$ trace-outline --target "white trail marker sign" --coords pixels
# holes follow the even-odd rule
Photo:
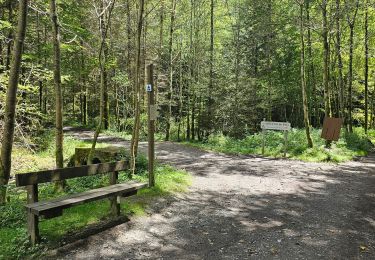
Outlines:
[[[265,152],[265,134],[267,130],[273,130],[280,131],[284,131],[284,157],[286,157],[288,144],[288,131],[292,130],[291,129],[291,124],[288,122],[279,122],[265,121],[265,118],[261,123],[261,127],[263,135],[262,152],[263,156]]]

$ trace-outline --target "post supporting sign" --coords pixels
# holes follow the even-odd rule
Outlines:
[[[150,64],[147,68],[147,83],[146,88],[148,95],[148,160],[149,182],[149,186],[151,187],[155,186],[154,170],[155,150],[155,142],[154,138],[155,130],[155,121],[157,118],[157,111],[155,103],[154,83],[153,76],[154,65]]]
[[[262,149],[262,153],[264,156],[265,150],[265,134],[267,130],[284,131],[284,157],[286,157],[288,144],[288,131],[292,130],[291,129],[291,124],[288,122],[278,122],[266,121],[265,119],[261,122],[262,136],[263,134]]]

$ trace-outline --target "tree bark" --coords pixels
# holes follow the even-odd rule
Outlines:
[[[347,12],[348,12],[347,16],[347,20],[349,27],[350,31],[349,46],[350,50],[349,51],[349,62],[348,83],[348,120],[349,132],[352,133],[353,131],[352,113],[353,107],[352,93],[353,79],[353,63],[354,41],[354,28],[357,14],[359,6],[359,0],[357,0],[356,3],[355,10],[352,18],[350,18],[349,10],[348,6],[348,2],[346,2]]]
[[[323,26],[323,30],[322,34],[324,58],[323,69],[323,76],[324,96],[325,117],[330,117],[331,115],[330,98],[329,83],[329,59],[330,61],[329,54],[328,31],[327,10],[327,0],[322,0],[322,8]]]
[[[343,64],[341,50],[341,34],[340,17],[341,15],[340,0],[336,0],[336,53],[338,61],[338,82],[339,98],[340,116],[344,121],[345,123],[345,105],[344,96],[345,96],[343,80]]]
[[[137,52],[136,59],[136,76],[135,80],[136,84],[135,83],[136,93],[135,91],[136,97],[135,116],[135,120],[133,130],[131,142],[131,176],[135,174],[136,164],[136,160],[138,149],[139,136],[140,126],[140,114],[141,106],[140,108],[141,98],[141,87],[140,83],[141,65],[141,40],[143,24],[144,15],[144,0],[139,0],[139,9],[138,22],[137,31],[136,48]]]
[[[7,38],[8,38],[7,49],[6,62],[5,69],[8,70],[10,69],[11,59],[11,53],[14,40],[13,37],[13,29],[11,28],[10,27],[9,32]],[[12,5],[13,0],[8,0],[8,22],[11,24],[13,24],[13,3]]]
[[[313,143],[311,138],[310,131],[309,110],[308,105],[307,90],[306,86],[305,69],[305,52],[304,31],[304,18],[303,14],[304,6],[304,0],[300,5],[300,30],[301,52],[301,85],[303,102],[304,120],[307,141],[308,143],[308,147],[311,148],[313,147]]]
[[[368,88],[369,84],[368,84],[369,64],[369,42],[368,23],[368,4],[369,6],[368,0],[366,0],[365,5],[365,52],[365,70],[364,74],[365,78],[365,132],[367,135],[368,129]]]
[[[115,0],[113,0],[110,4],[109,10],[105,11],[103,6],[102,14],[99,18],[99,24],[101,31],[101,43],[99,51],[99,62],[101,75],[100,86],[100,117],[99,124],[95,132],[93,141],[88,157],[88,164],[92,163],[94,153],[98,137],[104,125],[105,127],[105,113],[107,112],[106,107],[108,103],[108,95],[106,86],[107,82],[107,73],[105,68],[106,58],[107,54],[105,50],[107,47],[105,42],[107,37],[108,29],[104,24],[105,14],[108,12],[108,23],[109,23],[113,9],[115,4]]]
[[[176,4],[176,0],[172,0],[171,16],[170,25],[169,46],[169,52],[168,50],[169,58],[169,86],[168,101],[169,101],[168,105],[168,109],[166,117],[166,132],[165,141],[169,141],[170,137],[171,120],[172,114],[172,110],[173,90],[173,42],[174,28],[175,16]]]
[[[4,129],[2,139],[2,143],[0,159],[0,204],[4,204],[6,201],[6,195],[7,185],[10,177],[11,165],[11,157],[13,145],[17,98],[17,93],[19,77],[20,73],[23,49],[27,23],[27,16],[28,0],[20,0],[19,5],[18,24],[17,28],[15,45],[13,50],[11,66],[6,97],[4,120]]]
[[[310,0],[306,0],[306,8],[307,30],[307,49],[310,74],[309,79],[309,84],[311,91],[311,96],[312,94],[310,107],[312,108],[312,112],[311,112],[313,120],[312,120],[311,124],[316,127],[320,126],[320,122],[319,107],[317,100],[317,96],[316,79],[315,67],[313,57],[311,30],[310,7],[309,2],[310,4]]]
[[[61,64],[60,41],[60,37],[59,24],[58,17],[56,9],[56,0],[50,0],[50,13],[52,24],[53,37],[54,59],[54,68],[53,70],[54,74],[55,96],[56,111],[55,120],[56,134],[55,138],[56,146],[55,150],[56,166],[58,168],[64,168],[63,161],[63,102],[62,97],[61,74]],[[61,191],[65,188],[66,182],[62,181],[60,182],[56,182],[56,189]]]

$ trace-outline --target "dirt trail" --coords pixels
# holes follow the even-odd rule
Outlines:
[[[313,163],[246,156],[231,156],[215,153],[206,152],[174,143],[159,143],[156,147],[158,160],[188,171],[193,175],[193,184],[188,193],[158,200],[150,210],[150,216],[132,219],[130,221],[83,240],[75,246],[60,249],[58,256],[63,259],[238,259],[375,259],[375,156],[373,155],[359,162],[351,162],[337,165]],[[127,147],[128,142],[103,136],[100,140]],[[92,138],[92,132],[73,133],[78,138]],[[146,150],[146,144],[141,143],[141,150]]]

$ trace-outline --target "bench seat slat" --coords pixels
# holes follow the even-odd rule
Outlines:
[[[113,185],[104,187],[97,189],[91,190],[81,193],[61,198],[59,198],[47,201],[43,201],[26,205],[26,208],[30,209],[32,213],[39,216],[45,214],[50,211],[57,209],[65,209],[79,204],[102,199],[116,195],[120,195],[133,192],[142,188],[147,187],[147,183],[140,183],[133,181],[125,183]]]

